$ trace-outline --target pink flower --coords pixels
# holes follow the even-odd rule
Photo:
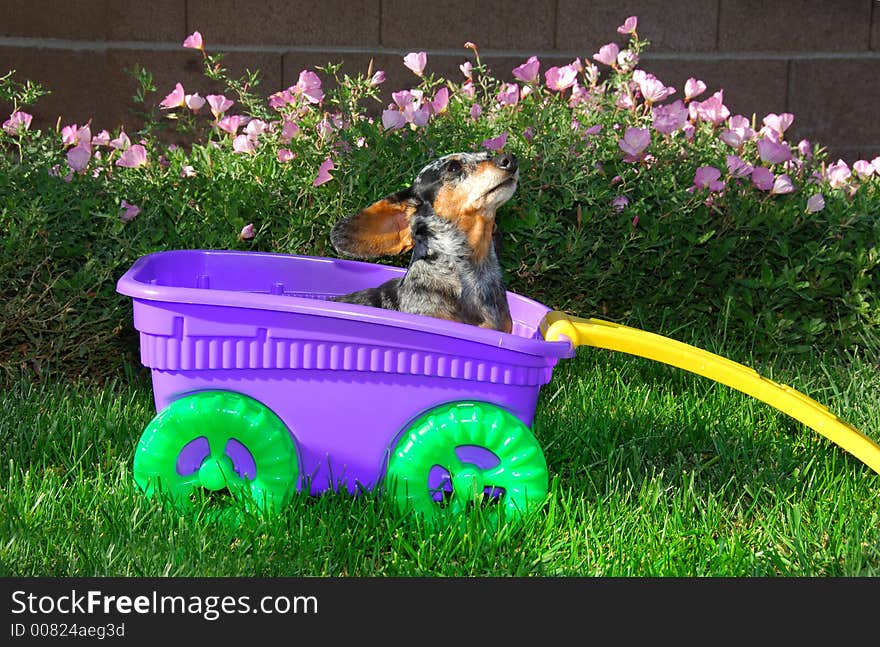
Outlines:
[[[122,212],[120,215],[120,219],[124,222],[130,222],[141,212],[141,208],[138,206],[130,203],[123,199],[122,198],[121,203]]]
[[[382,122],[384,130],[394,130],[403,127],[406,123],[406,119],[400,110],[389,109],[382,112]]]
[[[255,145],[253,140],[245,134],[242,134],[235,137],[233,141],[233,151],[237,153],[252,153],[255,149]]]
[[[849,181],[851,177],[851,172],[849,166],[843,160],[839,159],[836,163],[829,166],[826,170],[826,178],[833,189],[846,185]]]
[[[747,177],[752,173],[753,167],[738,156],[734,155],[728,155],[726,159],[726,163],[730,177]]]
[[[268,128],[268,124],[264,121],[260,119],[251,119],[247,124],[245,128],[245,132],[249,138],[255,140],[260,136],[266,132]]]
[[[475,87],[472,81],[469,78],[462,86],[461,91],[464,96],[472,100],[474,99],[475,95]]]
[[[642,157],[644,152],[650,144],[651,139],[650,132],[647,128],[640,128],[630,127],[625,131],[624,138],[618,141],[619,148],[627,154],[626,161],[636,161]]]
[[[470,111],[470,115],[472,119],[477,120],[482,114],[483,110],[481,105],[477,103],[472,105]]]
[[[880,156],[878,156],[871,160],[871,164],[874,168],[876,173],[880,176]]]
[[[470,61],[466,61],[458,66],[463,75],[467,80],[472,78],[473,65]]]
[[[637,26],[638,20],[637,16],[628,16],[622,25],[617,28],[617,32],[621,34],[635,34]]]
[[[117,150],[126,150],[131,146],[130,139],[124,131],[120,131],[120,135],[109,142],[109,146]]]
[[[379,70],[372,75],[370,82],[370,86],[375,87],[385,82],[386,78],[385,71]]]
[[[514,77],[515,78],[525,83],[534,83],[538,81],[539,77],[540,62],[537,56],[531,56],[526,62],[514,68],[512,72]]]
[[[728,123],[728,128],[722,131],[719,136],[720,139],[732,147],[738,149],[746,142],[754,138],[755,132],[750,126],[749,120],[745,117],[741,115],[736,115],[729,118]]]
[[[775,195],[792,193],[794,190],[794,186],[790,177],[786,174],[781,174],[774,179],[774,182],[770,192]]]
[[[182,84],[178,82],[175,87],[175,89],[164,98],[159,104],[162,109],[170,109],[182,106],[184,105],[185,97],[185,92]]]
[[[91,149],[83,143],[81,143],[67,151],[67,163],[74,172],[79,172],[85,170],[91,157]]]
[[[13,136],[17,135],[20,131],[24,131],[29,129],[33,118],[31,114],[17,110],[11,114],[9,118],[1,125],[4,131]]]
[[[279,138],[282,143],[289,143],[291,139],[299,133],[300,129],[297,124],[289,120],[285,120],[282,126]]]
[[[721,174],[720,170],[712,166],[703,166],[696,169],[692,189],[708,189],[711,191],[720,191],[724,189],[725,183],[720,180]]]
[[[853,171],[862,179],[867,179],[875,172],[875,168],[872,163],[865,160],[858,160],[853,165]]]
[[[515,105],[519,100],[519,86],[514,83],[503,83],[497,97],[498,102],[503,105]]]
[[[635,70],[632,77],[638,86],[640,91],[646,102],[652,103],[662,101],[675,92],[674,88],[670,86],[666,86],[658,79],[654,75],[647,73],[642,70]]]
[[[200,50],[204,50],[203,38],[199,31],[194,31],[193,33],[186,37],[182,44],[183,48],[190,48]]]
[[[771,113],[763,118],[763,124],[777,133],[781,137],[787,129],[793,123],[794,117],[792,113],[783,113],[778,115],[774,113]]]
[[[236,135],[241,121],[241,116],[237,115],[229,115],[224,117],[217,123],[218,128],[232,135]]]
[[[330,173],[335,167],[331,159],[328,156],[321,164],[317,175],[313,182],[313,186],[317,187],[334,178]]]
[[[182,167],[180,176],[183,178],[188,178],[193,177],[197,174],[193,166],[189,165],[186,165]]]
[[[813,156],[811,143],[806,139],[802,139],[797,146],[799,153],[804,159],[810,160]]]
[[[255,236],[255,229],[253,223],[249,223],[242,228],[239,235],[239,239],[242,241],[253,239]]]
[[[524,129],[522,133],[523,138],[528,142],[532,142],[534,137],[534,129],[530,126]]]
[[[485,140],[481,143],[482,147],[483,147],[489,150],[499,150],[503,148],[506,144],[508,136],[507,132],[505,132],[500,135],[494,138],[489,139]]]
[[[449,91],[447,87],[443,87],[438,90],[435,95],[433,100],[431,102],[431,109],[435,115],[445,112],[448,106],[449,98]]]
[[[614,43],[610,43],[603,46],[599,50],[599,52],[593,55],[593,59],[608,66],[614,66],[617,60],[617,57],[620,51],[618,46]]]
[[[684,87],[685,91],[685,101],[687,102],[705,92],[707,88],[706,84],[701,80],[691,77],[686,82]]]
[[[774,186],[775,178],[772,172],[765,167],[754,167],[751,174],[752,182],[759,190],[766,191],[770,191]]]
[[[669,135],[685,126],[688,118],[688,111],[681,99],[664,106],[657,106],[653,108],[652,113],[653,125],[656,130],[662,134]]]
[[[626,49],[620,51],[617,56],[617,64],[621,71],[627,72],[635,68],[639,61],[639,56],[631,50]]]
[[[297,84],[292,88],[295,93],[304,95],[310,103],[317,104],[323,100],[324,96],[322,88],[322,83],[319,76],[315,73],[307,70],[301,70]]]
[[[806,213],[815,213],[824,209],[825,205],[824,194],[818,193],[813,195],[807,200],[806,207]]]
[[[75,123],[62,128],[62,144],[70,146],[76,145],[78,141],[77,137],[78,127]]]
[[[107,130],[103,130],[93,137],[91,142],[93,146],[105,146],[110,144],[111,137]]]
[[[416,75],[421,77],[427,62],[427,57],[426,52],[422,51],[418,52],[412,52],[406,55],[403,59],[404,65]]]
[[[549,89],[561,92],[571,87],[576,82],[577,76],[577,70],[571,65],[557,67],[552,67],[545,72],[545,78],[546,84]]]
[[[698,118],[704,121],[712,123],[714,125],[718,125],[726,121],[730,115],[728,108],[723,103],[723,90],[719,90],[708,99],[701,102],[694,102],[690,105],[696,112]]]
[[[621,212],[627,207],[629,203],[629,199],[624,195],[620,195],[615,197],[612,201],[612,208],[617,212]]]
[[[147,165],[147,155],[145,147],[139,144],[131,145],[127,150],[125,150],[116,162],[116,165],[129,168],[135,168]]]
[[[221,115],[225,113],[233,105],[233,101],[222,95],[208,95],[206,99],[215,118],[215,119],[219,120]]]
[[[206,103],[205,99],[201,97],[198,93],[195,93],[190,95],[186,95],[184,99],[184,104],[193,112],[198,112]]]
[[[785,162],[792,159],[791,149],[788,145],[782,142],[778,143],[768,139],[763,139],[757,142],[757,147],[761,160],[771,165]]]
[[[293,160],[296,156],[293,152],[286,148],[280,148],[277,153],[277,158],[279,162],[285,163]]]

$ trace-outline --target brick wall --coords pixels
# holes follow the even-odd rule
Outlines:
[[[138,63],[153,71],[161,99],[177,81],[205,96],[209,88],[200,74],[199,53],[179,47],[186,34],[200,30],[210,51],[227,51],[226,66],[238,74],[246,68],[262,70],[266,95],[294,83],[301,69],[339,60],[349,72],[365,71],[370,59],[388,74],[387,89],[409,87],[414,77],[402,66],[401,55],[416,49],[428,50],[430,70],[458,79],[457,65],[470,53],[461,46],[469,40],[479,44],[482,57],[502,76],[529,55],[538,53],[545,65],[570,62],[575,56],[589,57],[603,44],[618,37],[615,30],[627,15],[639,15],[639,33],[653,42],[641,65],[680,91],[688,75],[704,79],[712,90],[724,88],[726,103],[734,113],[794,112],[793,138],[806,137],[825,144],[834,155],[851,161],[880,154],[880,0],[511,0],[478,2],[461,0],[0,0],[0,73],[16,68],[18,78],[39,81],[54,92],[34,110],[40,123],[83,122],[92,116],[95,126],[110,128],[135,121],[129,111],[135,83],[125,70]]]

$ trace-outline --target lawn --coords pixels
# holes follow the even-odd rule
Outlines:
[[[534,429],[548,460],[552,489],[545,506],[518,526],[491,527],[476,509],[468,517],[429,528],[400,512],[378,494],[299,496],[279,515],[265,519],[238,508],[227,499],[209,499],[187,516],[144,498],[134,484],[131,468],[136,439],[154,414],[148,375],[133,372],[101,386],[91,383],[19,383],[5,393],[0,411],[0,446],[4,447],[0,495],[0,574],[21,576],[875,576],[880,573],[880,484],[871,470],[823,438],[769,406],[705,379],[646,360],[594,349],[581,349],[575,359],[562,362],[541,394]],[[845,361],[829,355],[808,363],[779,361],[755,366],[764,374],[806,392],[861,429],[880,430],[880,377],[875,366],[858,359]],[[727,355],[743,361],[742,354],[728,348]]]

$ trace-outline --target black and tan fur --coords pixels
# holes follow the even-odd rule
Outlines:
[[[411,187],[390,195],[335,225],[331,233],[331,242],[338,252],[360,258],[372,258],[412,251],[411,261],[405,275],[378,286],[334,298],[338,301],[360,304],[457,321],[510,333],[512,324],[493,240],[496,210],[512,196],[517,186],[518,168],[516,157],[508,154],[456,153],[439,158],[422,169]]]

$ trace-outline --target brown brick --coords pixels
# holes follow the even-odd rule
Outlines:
[[[382,6],[382,44],[388,47],[417,50],[436,48],[461,48],[466,41],[474,42],[482,49],[532,50],[552,48],[554,43],[554,2],[550,0],[509,0],[502,2],[476,4],[469,0],[447,0],[443,2],[413,2],[409,0],[384,0]]]
[[[844,160],[851,168],[855,161],[864,159],[869,161],[880,155],[880,145],[876,146],[862,146],[858,147],[838,146],[826,146],[827,158],[832,163],[840,159]]]
[[[684,82],[691,76],[707,83],[707,92],[698,99],[706,99],[719,89],[724,89],[724,102],[732,114],[757,115],[759,122],[767,113],[774,112],[778,113],[786,111],[787,61],[758,59],[744,60],[709,60],[703,59],[685,60],[653,59],[645,56],[640,67],[654,74],[668,85],[675,87],[677,92],[672,98],[684,98]]]
[[[872,18],[871,41],[871,49],[875,51],[880,51],[880,2],[875,2],[872,6]]]
[[[201,31],[209,50],[212,43],[296,46],[301,45],[326,45],[371,46],[379,45],[379,0],[302,0],[294,3],[284,0],[266,0],[256,3],[239,0],[188,0],[188,31]]]
[[[769,51],[864,51],[868,48],[872,0],[849,0],[845,2],[829,2],[825,0],[787,0],[783,2],[769,2],[765,0],[721,0],[719,46],[720,51],[754,50]]]
[[[852,59],[848,60],[808,60],[794,61],[791,66],[790,110],[796,117],[793,128],[797,135],[828,146],[840,147],[865,148],[880,145],[880,122],[877,118],[877,107],[880,103],[880,86],[867,80],[877,78],[877,61]]]
[[[617,29],[629,15],[637,15],[639,19],[637,31],[640,37],[652,42],[648,51],[713,51],[716,46],[716,32],[719,0],[708,0],[700,3],[657,0],[597,0],[588,4],[577,0],[559,0],[556,45],[558,49],[583,52],[589,57],[603,44],[613,41],[623,45],[628,37],[617,33]]]
[[[0,36],[89,40],[99,40],[104,38],[106,31],[107,9],[107,0],[7,0],[2,11],[3,18],[0,22]]]
[[[107,40],[138,41],[161,41],[182,42],[186,35],[186,0],[113,0],[108,2],[107,13],[103,20],[107,26]]]
[[[52,93],[27,109],[35,118],[34,127],[53,128],[60,116],[62,125],[70,123],[84,124],[93,116],[95,124],[105,122],[112,111],[110,106],[116,98],[107,92],[106,84],[110,74],[106,56],[103,52],[0,47],[0,69],[16,69],[15,79],[21,82],[29,80],[39,83]]]

